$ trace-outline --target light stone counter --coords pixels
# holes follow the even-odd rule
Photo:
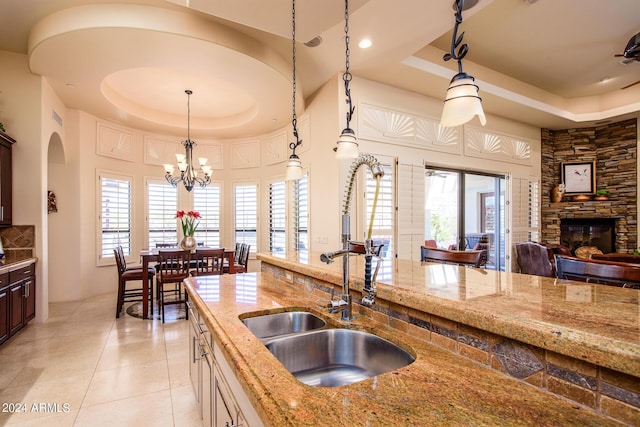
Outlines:
[[[596,426],[619,425],[610,419],[597,415],[593,411],[549,394],[405,333],[363,316],[357,316],[349,327],[373,332],[402,346],[416,356],[416,361],[407,367],[346,386],[330,388],[312,387],[300,383],[276,360],[266,348],[239,320],[248,313],[266,313],[294,307],[307,309],[328,320],[330,324],[345,327],[336,318],[316,309],[314,298],[294,286],[284,285],[267,272],[190,278],[185,283],[191,300],[203,315],[208,326],[252,404],[266,425],[281,426],[398,426],[402,425],[429,426],[463,425],[486,426],[528,425],[535,426]],[[466,286],[465,297],[443,285],[438,292],[446,299],[456,293],[459,300],[481,299],[503,291],[487,292],[488,283],[481,283],[477,288]],[[522,291],[510,289],[507,294],[519,295]],[[379,289],[381,293],[396,293],[390,289]],[[494,311],[499,315],[500,306]]]

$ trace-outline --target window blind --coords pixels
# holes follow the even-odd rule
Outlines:
[[[154,248],[157,243],[178,243],[177,222],[175,218],[177,210],[177,189],[167,183],[149,182],[147,186],[148,196],[147,210],[148,226],[148,236],[149,248]]]
[[[122,246],[125,256],[130,255],[132,250],[131,235],[131,178],[123,177],[117,178],[103,175],[99,175],[101,208],[100,214],[101,228],[99,249],[100,247],[99,259],[106,258],[114,258],[113,249],[117,246]]]
[[[286,187],[284,181],[280,181],[269,184],[269,250],[272,252],[284,252],[286,248],[286,210],[285,191]]]
[[[309,219],[308,186],[308,175],[306,174],[299,180],[293,181],[293,189],[292,194],[293,202],[292,204],[293,218],[292,248],[295,250],[304,249],[309,249],[309,240],[308,223]]]
[[[234,186],[235,220],[235,243],[243,243],[251,245],[250,252],[254,254],[257,250],[257,184],[240,184]]]
[[[193,188],[193,202],[194,210],[200,213],[202,218],[194,236],[198,243],[203,242],[205,246],[212,247],[220,247],[220,207],[221,189],[219,183],[212,183],[205,188],[197,187]]]

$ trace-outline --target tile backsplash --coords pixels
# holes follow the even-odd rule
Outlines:
[[[32,256],[35,250],[35,226],[31,225],[18,225],[6,228],[0,228],[0,237],[2,241],[2,245],[7,256],[13,255]]]

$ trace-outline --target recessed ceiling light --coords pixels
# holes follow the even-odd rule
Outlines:
[[[359,47],[364,49],[368,48],[372,45],[372,41],[369,39],[364,39],[360,41],[358,45]]]
[[[306,47],[316,47],[322,43],[322,38],[319,36],[317,36],[312,39],[304,43]]]
[[[466,0],[465,2],[464,0],[462,7],[462,11],[465,11],[470,9],[475,6],[478,2],[478,0]],[[452,4],[452,8],[455,12],[456,10],[456,2],[455,0]]]
[[[66,87],[70,88],[74,88],[75,86],[75,84],[71,83],[66,83]]]
[[[604,77],[599,80],[600,83],[606,83],[612,80],[612,78],[610,77]]]

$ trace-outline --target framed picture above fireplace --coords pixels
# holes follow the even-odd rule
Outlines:
[[[562,162],[561,169],[561,180],[565,185],[565,194],[571,195],[580,194],[594,194],[595,190],[596,176],[595,161],[589,162]]]

